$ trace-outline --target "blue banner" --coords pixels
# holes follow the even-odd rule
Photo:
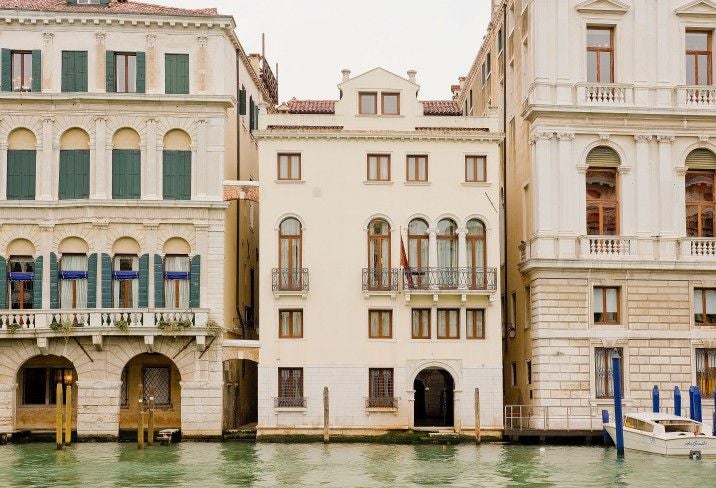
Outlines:
[[[171,271],[167,271],[165,274],[165,278],[169,280],[188,280],[190,277],[190,273],[188,272]]]

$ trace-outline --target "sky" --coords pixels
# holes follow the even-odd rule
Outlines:
[[[281,102],[295,96],[300,99],[334,99],[338,97],[337,85],[341,78],[341,68],[351,69],[353,76],[380,66],[404,77],[409,69],[417,69],[417,82],[421,87],[419,99],[451,99],[450,85],[457,83],[458,77],[466,74],[481,44],[490,16],[491,0],[140,0],[149,3],[161,3],[178,7],[195,8],[216,7],[220,13],[234,15],[239,38],[247,54],[261,51],[261,32],[266,33],[266,58],[273,68],[279,63],[279,92]]]

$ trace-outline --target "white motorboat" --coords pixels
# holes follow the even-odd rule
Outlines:
[[[625,449],[635,450],[665,455],[698,457],[705,456],[716,456],[716,436],[712,435],[712,426],[683,417],[661,413],[644,412],[624,414],[623,436]],[[604,424],[605,429],[616,445],[616,430],[614,421]]]

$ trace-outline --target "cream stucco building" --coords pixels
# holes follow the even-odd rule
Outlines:
[[[223,359],[244,359],[240,348],[221,349],[223,340],[250,336],[248,319],[257,305],[250,277],[257,283],[257,211],[251,203],[237,201],[237,179],[257,180],[257,147],[252,133],[258,121],[258,104],[276,97],[267,86],[271,71],[256,70],[234,34],[234,20],[211,9],[191,10],[122,1],[0,1],[0,14],[4,20],[0,38],[0,269],[0,433],[53,428],[55,381],[73,385],[76,401],[74,425],[80,437],[115,437],[123,430],[136,429],[138,388],[153,393],[159,406],[156,426],[180,428],[187,437],[217,436],[252,414],[252,406],[235,399],[242,379],[255,377],[255,366],[239,376],[241,365]],[[227,404],[237,413],[221,416]]]
[[[374,433],[423,427],[463,430],[475,428],[474,390],[480,388],[482,429],[495,432],[502,428],[501,316],[497,288],[499,280],[499,145],[502,138],[495,116],[463,117],[453,101],[420,102],[414,70],[405,78],[378,68],[354,77],[344,69],[337,100],[291,100],[260,120],[259,140],[261,184],[261,250],[260,277],[261,359],[259,366],[259,434],[317,432],[323,428],[323,388],[330,390],[330,430],[339,433]]]
[[[713,221],[716,148],[714,141],[713,34],[716,27],[716,3],[708,0],[509,0],[493,2],[493,17],[484,42],[469,73],[457,90],[457,101],[466,114],[479,115],[500,107],[506,131],[504,186],[506,194],[504,213],[506,234],[504,304],[506,312],[505,369],[506,404],[527,405],[521,415],[532,418],[531,427],[544,428],[543,417],[556,418],[546,428],[563,429],[568,415],[586,428],[599,429],[599,411],[612,403],[613,389],[609,357],[615,348],[623,359],[625,404],[630,408],[648,408],[653,385],[659,385],[670,406],[673,386],[699,385],[708,399],[716,386],[716,260]],[[705,399],[704,418],[711,413],[714,401]],[[523,424],[507,419],[508,427]],[[507,417],[520,415],[515,409]]]

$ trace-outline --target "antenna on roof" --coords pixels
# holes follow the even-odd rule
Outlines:
[[[262,48],[261,53],[263,59],[265,59],[265,33],[262,33],[261,36],[261,44]]]

